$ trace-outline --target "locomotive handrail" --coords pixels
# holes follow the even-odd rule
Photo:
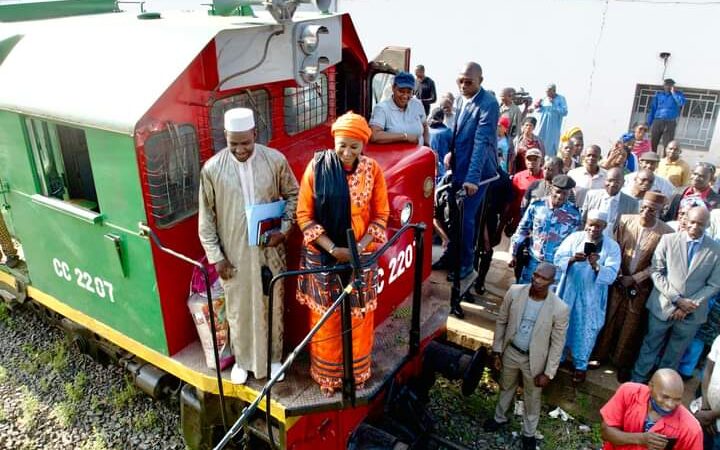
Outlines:
[[[224,430],[228,431],[224,394],[217,341],[216,336],[215,315],[212,297],[211,286],[207,269],[203,264],[187,256],[166,247],[162,243],[159,238],[148,225],[140,222],[139,227],[141,236],[149,236],[154,244],[163,252],[194,266],[200,270],[203,276],[206,291],[210,324],[213,346],[213,352],[220,404],[221,414]]]
[[[271,389],[309,343],[313,337],[340,305],[344,306],[343,311],[346,320],[342,320],[344,377],[343,378],[343,399],[355,405],[355,388],[352,363],[352,354],[350,312],[350,305],[345,299],[360,283],[360,270],[371,266],[410,229],[414,230],[416,254],[422,255],[417,260],[415,270],[409,352],[410,356],[416,354],[419,348],[420,328],[421,286],[422,281],[424,244],[423,234],[427,226],[423,223],[403,225],[384,245],[360,262],[358,253],[353,251],[353,264],[341,264],[330,267],[322,267],[281,272],[273,277],[269,285],[268,306],[267,372],[271,377],[253,402],[244,409],[241,415],[214,449],[219,450],[223,449],[248,421],[264,397],[266,398],[266,420],[271,447],[276,448],[271,427]],[[353,277],[335,301],[326,311],[303,339],[288,356],[276,374],[271,375],[272,315],[274,296],[274,287],[277,282],[286,278],[307,274],[344,272],[353,269]],[[351,248],[357,248],[352,230],[348,230],[348,239]]]

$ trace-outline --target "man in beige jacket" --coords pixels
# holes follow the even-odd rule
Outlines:
[[[508,421],[507,414],[513,402],[521,375],[523,382],[524,405],[523,428],[523,449],[536,449],[535,433],[538,425],[541,408],[541,396],[542,388],[547,386],[556,373],[565,343],[565,338],[569,320],[569,309],[560,298],[549,290],[549,286],[553,283],[556,269],[551,263],[541,262],[533,274],[531,284],[511,286],[505,296],[497,319],[493,345],[494,365],[501,373],[499,382],[501,390],[494,417],[487,420],[484,425],[485,431],[495,431]]]

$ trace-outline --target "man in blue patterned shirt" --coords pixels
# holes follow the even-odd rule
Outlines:
[[[528,245],[529,258],[527,265],[523,268],[518,281],[521,284],[529,283],[533,272],[539,263],[543,261],[552,262],[556,250],[567,236],[577,230],[580,222],[580,211],[567,200],[570,192],[575,186],[575,182],[569,177],[565,175],[559,175],[553,178],[551,191],[546,198],[532,202],[525,212],[514,235],[511,239],[511,249],[512,259],[509,265],[513,268],[518,263],[517,259],[518,253],[524,245]]]

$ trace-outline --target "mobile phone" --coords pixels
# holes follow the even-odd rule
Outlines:
[[[671,450],[674,448],[678,438],[674,437],[667,437],[668,442],[667,443],[665,447],[665,450]]]
[[[585,242],[584,247],[584,254],[587,256],[591,254],[596,252],[597,248],[596,244],[592,242]]]

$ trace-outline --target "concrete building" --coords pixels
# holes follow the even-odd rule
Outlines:
[[[465,60],[476,60],[484,67],[484,86],[496,92],[507,86],[524,87],[536,98],[543,95],[545,87],[549,82],[557,82],[559,93],[567,98],[569,113],[564,122],[564,128],[579,126],[583,129],[586,143],[597,143],[606,151],[614,140],[639,119],[644,119],[648,101],[665,77],[673,77],[689,99],[676,130],[689,161],[704,160],[720,164],[720,127],[716,118],[720,112],[720,55],[712,46],[712,31],[720,18],[720,3],[712,1],[618,0],[445,0],[441,2],[426,0],[339,0],[338,8],[351,14],[367,52],[372,57],[387,45],[402,45],[412,47],[412,64],[425,64],[428,75],[436,81],[439,92],[456,91],[455,80],[459,68]],[[661,52],[671,53],[667,62],[659,56]]]

